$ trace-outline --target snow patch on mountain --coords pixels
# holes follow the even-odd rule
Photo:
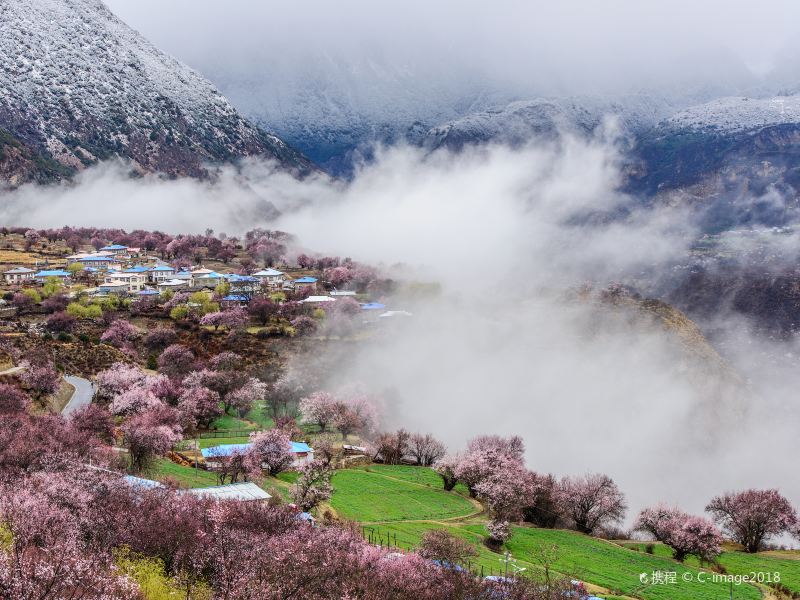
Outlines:
[[[720,98],[678,112],[665,121],[664,125],[682,129],[713,130],[730,133],[736,133],[776,125],[800,122],[800,94],[790,96],[774,96],[759,98],[741,96]]]
[[[469,143],[481,143],[491,141],[515,144],[523,143],[533,138],[550,136],[565,132],[588,134],[600,125],[606,117],[614,117],[625,131],[636,131],[653,125],[670,114],[674,104],[665,98],[647,95],[639,95],[611,99],[600,97],[539,98],[532,100],[516,101],[501,107],[474,113],[433,128],[426,133],[424,143],[435,147],[442,146],[457,148]]]

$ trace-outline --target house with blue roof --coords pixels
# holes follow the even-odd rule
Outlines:
[[[174,267],[164,264],[159,264],[149,269],[147,273],[149,283],[158,283],[172,279],[176,272]]]
[[[260,287],[260,283],[259,279],[253,276],[234,274],[225,274],[224,278],[230,286],[232,294],[245,294],[257,292]]]
[[[284,286],[290,289],[299,290],[303,289],[308,290],[312,293],[316,290],[317,286],[318,279],[314,277],[309,276],[305,276],[294,280],[285,282]]]
[[[112,255],[91,255],[78,259],[78,262],[86,266],[91,266],[96,268],[107,269],[118,262],[116,258]]]
[[[208,288],[212,289],[216,287],[225,280],[224,279],[223,275],[217,272],[208,270],[202,270],[201,272],[195,271],[192,272],[192,287],[197,288]]]
[[[250,442],[241,444],[224,444],[207,448],[201,449],[201,454],[207,466],[211,469],[219,467],[220,461],[215,459],[231,456],[237,454],[245,454],[251,446]],[[293,467],[298,468],[314,459],[314,451],[307,443],[291,441],[290,444],[290,449],[294,456]]]
[[[145,266],[141,265],[136,265],[134,266],[124,270],[123,272],[128,273],[145,273],[149,271],[149,268]]]
[[[269,268],[253,273],[253,277],[257,278],[262,286],[266,286],[276,288],[281,287],[286,280],[285,274],[278,270],[272,268]]]
[[[64,270],[44,270],[37,272],[34,276],[37,281],[41,283],[45,283],[47,279],[51,278],[55,278],[63,281],[70,277],[70,273]]]
[[[129,247],[123,245],[117,244],[111,244],[100,248],[99,252],[110,252],[115,255],[120,254],[125,254]]]
[[[228,294],[221,299],[221,302],[224,307],[237,306],[243,306],[249,303],[251,299],[250,295],[242,294]]]

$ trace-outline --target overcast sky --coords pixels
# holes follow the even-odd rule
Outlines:
[[[685,0],[529,1],[496,0],[490,3],[471,0],[384,0],[300,0],[289,2],[265,0],[105,0],[113,11],[160,46],[225,85],[241,85],[243,81],[261,86],[267,80],[278,86],[297,74],[342,69],[342,64],[371,73],[349,73],[375,79],[408,76],[424,85],[435,85],[443,73],[460,84],[490,83],[520,90],[585,93],[634,90],[661,84],[688,83],[709,85],[747,82],[749,74],[765,75],[796,53],[796,25],[800,20],[800,3],[789,0],[770,0],[760,3],[724,0],[694,2]]]

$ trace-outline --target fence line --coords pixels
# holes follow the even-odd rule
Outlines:
[[[242,437],[247,437],[252,433],[263,431],[262,429],[230,429],[228,430],[218,430],[199,432],[198,437],[202,439],[207,438]]]

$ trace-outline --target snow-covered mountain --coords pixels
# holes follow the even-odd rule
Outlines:
[[[421,138],[421,142],[428,147],[446,147],[456,150],[470,143],[501,142],[519,145],[534,138],[547,138],[562,132],[588,134],[595,130],[607,117],[613,117],[626,132],[635,132],[652,126],[671,113],[675,104],[665,98],[647,95],[638,95],[617,98],[589,97],[536,98],[532,100],[516,101],[500,107],[473,113],[430,129]]]
[[[407,138],[409,132],[423,134],[432,127],[510,100],[507,96],[492,91],[492,86],[482,81],[468,78],[432,57],[426,62],[398,62],[365,50],[339,57],[316,52],[302,59],[291,56],[258,56],[238,66],[209,64],[204,73],[224,90],[236,107],[256,123],[270,127],[279,135],[332,173],[346,173],[374,143],[390,144]]]
[[[800,95],[774,96],[760,98],[741,96],[720,98],[679,111],[666,120],[665,125],[679,129],[712,130],[732,133],[746,131],[774,125],[800,122]]]
[[[48,180],[61,177],[101,160],[117,156],[132,160],[141,171],[157,171],[172,175],[203,175],[205,163],[216,163],[252,155],[271,156],[287,167],[303,172],[313,168],[308,160],[274,135],[262,131],[245,120],[207,79],[157,48],[113,15],[100,0],[1,0],[0,5],[0,178],[14,185],[29,180]]]

